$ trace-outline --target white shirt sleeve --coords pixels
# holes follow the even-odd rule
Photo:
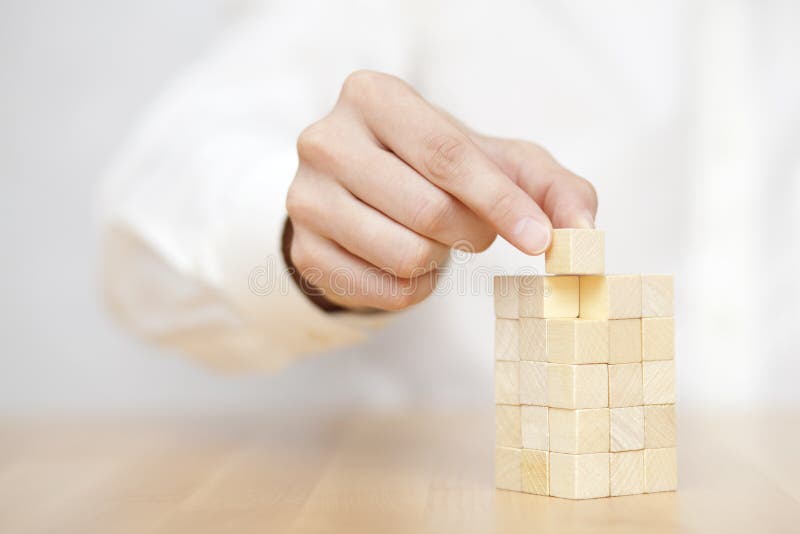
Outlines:
[[[338,2],[279,2],[231,28],[209,55],[178,77],[151,108],[111,168],[99,191],[98,206],[101,234],[103,289],[109,307],[126,328],[144,337],[224,368],[276,368],[298,357],[360,342],[376,319],[344,313],[329,314],[312,305],[286,274],[280,250],[285,194],[297,165],[294,142],[302,128],[323,116],[333,105],[346,74],[363,67],[410,77],[408,29],[380,3]]]

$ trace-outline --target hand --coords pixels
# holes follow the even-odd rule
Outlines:
[[[319,288],[327,300],[346,308],[402,309],[422,300],[434,290],[436,269],[446,261],[450,247],[466,244],[474,251],[486,250],[498,234],[529,255],[541,254],[549,247],[552,227],[592,227],[598,201],[592,184],[560,166],[548,152],[533,143],[480,136],[424,100],[414,89],[400,79],[376,72],[358,71],[348,77],[332,112],[303,131],[298,139],[299,168],[287,195],[286,206],[295,231],[290,248],[290,259],[309,285]]]

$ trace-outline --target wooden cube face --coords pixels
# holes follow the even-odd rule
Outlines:
[[[580,318],[608,319],[641,318],[641,275],[609,275],[607,276],[581,276],[579,284]]]
[[[604,270],[604,231],[589,229],[554,229],[552,235],[552,243],[545,255],[545,271],[554,274],[602,274]]]
[[[611,496],[631,495],[644,493],[644,450],[635,451],[611,453],[610,458],[610,492]]]
[[[497,488],[521,492],[521,449],[504,447],[495,447],[495,479]]]
[[[674,448],[676,445],[676,426],[675,405],[652,405],[644,407],[644,446],[647,448]]]
[[[645,492],[650,493],[666,491],[673,491],[677,489],[677,456],[675,448],[659,448],[657,449],[645,449],[644,453],[645,469]]]
[[[495,429],[496,433],[495,440],[495,445],[498,446],[518,448],[522,448],[521,427],[521,411],[520,406],[504,405],[495,405]]]
[[[616,364],[608,366],[609,378],[609,407],[615,407],[638,406],[643,404],[643,372],[641,363],[630,363],[626,364]]]
[[[495,320],[495,360],[519,361],[519,320],[499,318]]]
[[[522,447],[526,449],[549,450],[548,408],[541,406],[521,406]]]
[[[524,492],[539,495],[549,495],[549,453],[545,450],[531,450],[523,449],[521,454],[522,458],[521,467],[521,490]]]
[[[519,362],[501,361],[495,361],[495,402],[498,404],[508,404],[515,405],[519,404]]]
[[[550,451],[555,452],[578,454],[605,452],[609,452],[609,412],[608,408],[571,410],[550,408],[549,416]]]
[[[574,318],[578,316],[579,306],[579,298],[578,291],[579,285],[578,278],[574,276],[521,276],[517,278],[519,297],[519,317],[556,318]]]
[[[616,452],[636,450],[642,450],[645,446],[645,422],[644,407],[640,406],[632,406],[634,407],[610,408],[610,448],[611,452]]]
[[[644,404],[648,405],[661,404],[675,404],[675,372],[674,361],[669,361],[649,361],[643,362],[643,396]]]
[[[642,318],[642,360],[669,360],[674,359],[674,319],[670,317],[666,318]]]
[[[547,406],[547,364],[542,362],[535,362],[521,361],[519,364],[519,398],[520,404],[526,405]]]
[[[546,342],[545,349],[547,361],[555,363],[608,363],[608,324],[607,320],[561,319],[546,319]]]
[[[669,317],[674,315],[674,287],[672,275],[642,275],[642,317]]]
[[[623,363],[637,363],[642,361],[642,324],[641,319],[617,319],[608,321],[608,332],[609,346],[608,353],[609,357],[608,362],[612,364]]]
[[[589,408],[601,408],[608,407],[608,377],[607,364],[588,364],[584,365],[556,364],[547,363],[547,399],[549,407],[574,409]]]
[[[547,361],[546,346],[547,341],[546,337],[547,319],[535,318],[519,318],[519,355],[521,360],[537,361],[542,362]]]
[[[495,276],[493,280],[493,292],[495,313],[495,317],[513,319],[519,317],[518,312],[519,307],[517,283],[516,277],[512,276]]]
[[[609,453],[579,454],[566,454],[550,452],[550,495],[557,497],[573,499],[583,499],[605,497],[609,496]]]

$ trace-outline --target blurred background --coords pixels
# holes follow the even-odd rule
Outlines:
[[[0,230],[4,247],[0,315],[0,413],[7,415],[240,413],[279,410],[300,404],[310,410],[428,406],[491,406],[493,313],[488,295],[436,298],[402,315],[365,345],[301,361],[276,374],[220,374],[186,358],[150,346],[121,331],[104,311],[97,276],[97,229],[94,224],[94,189],[120,145],[170,79],[209,50],[224,27],[249,12],[250,3],[215,0],[102,1],[0,0]],[[800,296],[800,71],[799,6],[791,2],[727,2],[674,3],[619,2],[614,26],[594,25],[601,8],[569,1],[551,9],[573,40],[603,43],[612,59],[598,67],[615,73],[626,85],[651,95],[647,107],[622,90],[616,97],[657,124],[658,138],[634,130],[619,141],[617,152],[597,154],[590,137],[604,136],[602,128],[581,125],[580,109],[592,100],[543,106],[542,124],[530,129],[505,116],[494,120],[458,97],[459,87],[428,87],[421,90],[475,127],[500,135],[528,137],[549,147],[564,164],[594,181],[602,203],[597,225],[607,231],[607,265],[609,272],[670,272],[676,274],[678,390],[682,409],[800,407],[800,343],[796,334]],[[542,263],[514,254],[499,240],[476,264],[502,263],[509,269]],[[577,82],[591,94],[590,76],[575,74]],[[675,86],[660,86],[659,75],[666,71]],[[615,122],[614,106],[609,106],[606,121]],[[525,99],[511,90],[501,97]],[[467,63],[474,50],[458,58]]]

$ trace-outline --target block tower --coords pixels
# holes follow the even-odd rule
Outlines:
[[[673,299],[672,275],[604,275],[604,233],[598,230],[562,229],[554,231],[552,246],[546,254],[545,267],[550,276],[495,277],[494,286],[496,320],[495,341],[495,463],[497,488],[572,499],[583,499],[676,490],[677,485]]]

